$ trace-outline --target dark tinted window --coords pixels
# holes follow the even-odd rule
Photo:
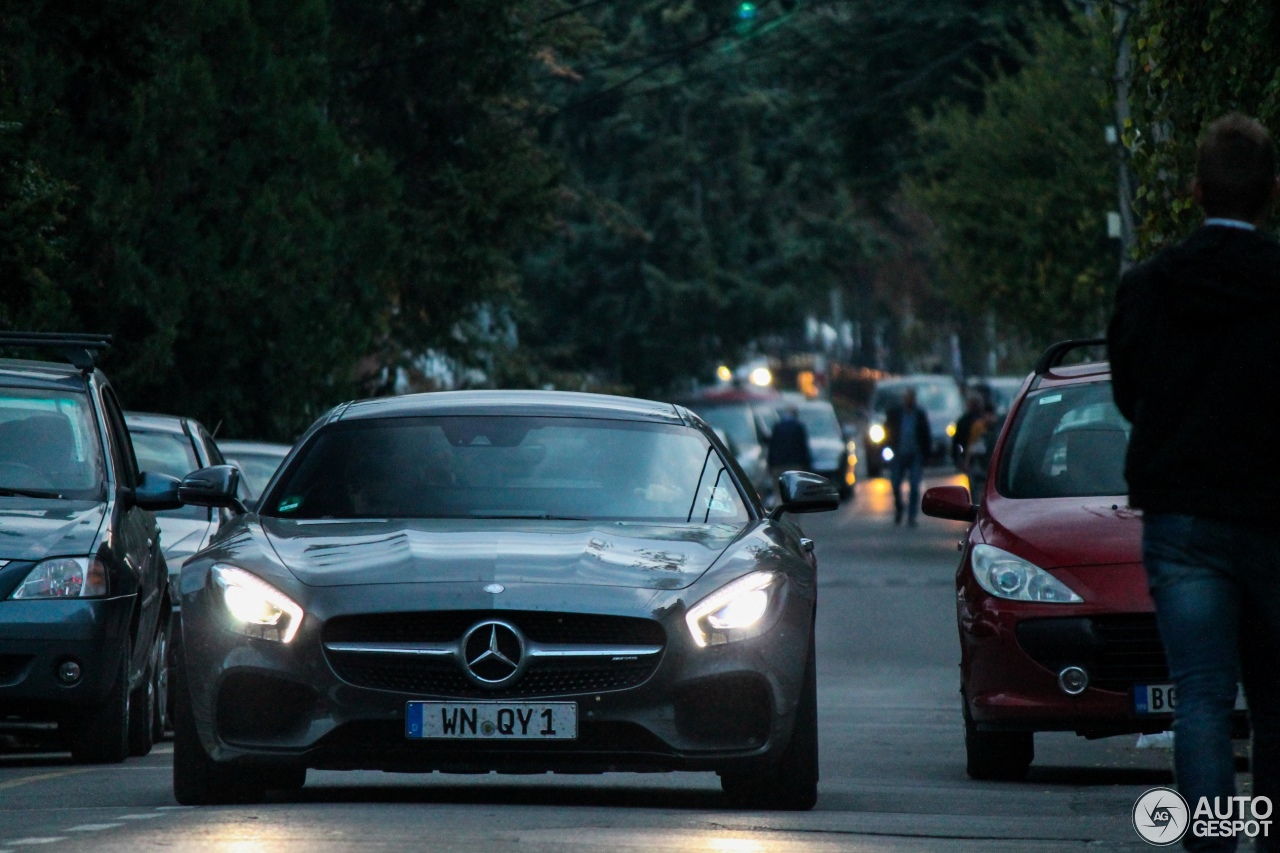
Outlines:
[[[745,522],[745,506],[720,458],[700,431],[681,426],[591,419],[528,417],[424,417],[350,421],[333,425],[314,436],[260,508],[263,514],[294,518],[466,517],[513,518],[570,518],[680,522]]]
[[[94,500],[102,499],[105,479],[105,465],[97,424],[87,395],[72,392],[9,388],[0,388],[0,495],[15,492],[43,497]]]
[[[230,464],[234,464],[241,470],[242,476],[241,483],[246,490],[248,498],[255,498],[267,484],[283,460],[284,456],[269,454],[257,454],[242,452],[238,452],[235,457],[229,460]]]
[[[999,491],[1010,498],[1039,498],[1081,496],[1115,496],[1127,494],[1124,465],[1130,427],[1115,407],[1109,381],[1034,392],[1028,395],[1019,412],[1004,453]]]

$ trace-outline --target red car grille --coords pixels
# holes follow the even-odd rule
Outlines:
[[[1154,614],[1130,614],[1109,616],[1023,620],[1017,627],[1018,642],[1025,652],[1038,663],[1055,673],[1067,666],[1082,666],[1089,674],[1091,687],[1125,693],[1135,685],[1165,683],[1170,681],[1168,666]]]

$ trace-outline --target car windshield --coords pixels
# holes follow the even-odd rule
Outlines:
[[[627,520],[669,523],[746,522],[747,510],[723,462],[700,431],[683,426],[597,419],[509,416],[452,416],[373,419],[340,422],[323,430],[310,441],[264,501],[263,515],[303,519],[389,518],[494,518]]]
[[[721,430],[729,437],[741,453],[759,442],[754,413],[749,404],[721,404],[702,406],[694,405],[690,407],[714,428]]]
[[[87,395],[66,391],[11,388],[0,388],[0,496],[23,496],[101,501],[104,493],[105,471],[99,434]]]
[[[168,432],[131,430],[130,435],[140,470],[167,475],[180,479],[200,467],[190,438],[185,434]],[[207,520],[209,513],[207,508],[196,506],[185,506],[156,514],[161,516]]]
[[[962,409],[962,399],[959,391],[954,382],[944,379],[915,382],[895,383],[891,385],[878,387],[873,398],[872,408],[875,412],[884,413],[902,403],[904,392],[909,388],[914,388],[917,396],[917,404],[929,413],[953,414]]]
[[[1125,495],[1128,491],[1123,471],[1130,427],[1113,403],[1110,382],[1099,382],[1044,390],[1028,395],[1012,428],[1011,440],[1006,444],[999,493],[1011,498],[1035,498]]]
[[[238,467],[242,474],[242,483],[250,499],[256,498],[267,484],[283,460],[283,455],[267,454],[259,454],[248,452],[238,452],[233,458],[229,458],[228,462]]]

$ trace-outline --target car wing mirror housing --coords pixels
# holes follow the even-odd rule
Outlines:
[[[771,514],[771,518],[777,518],[783,513],[806,513],[830,511],[838,509],[840,502],[838,489],[830,480],[818,475],[801,471],[787,471],[780,476],[778,480],[780,503]]]
[[[941,486],[928,489],[922,497],[921,508],[925,515],[937,518],[959,521],[972,522],[977,519],[977,508],[973,505],[969,490],[963,486]]]
[[[247,511],[238,496],[240,473],[236,467],[231,465],[216,465],[199,469],[189,474],[182,480],[178,490],[178,497],[182,504],[218,508],[228,508],[242,513]]]
[[[180,481],[175,477],[152,472],[142,472],[133,494],[133,503],[143,510],[157,512],[179,508],[183,503],[179,496]]]

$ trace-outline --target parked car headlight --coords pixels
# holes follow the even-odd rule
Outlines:
[[[107,592],[106,568],[98,558],[77,557],[48,559],[36,565],[11,595],[10,599],[60,599],[104,596]]]
[[[880,424],[872,424],[868,430],[868,437],[873,443],[878,444],[883,443],[886,437],[886,433],[884,427]]]
[[[777,572],[761,571],[743,576],[705,597],[687,612],[686,621],[695,643],[700,647],[722,644],[758,635],[767,627],[766,616],[782,578]]]
[[[222,600],[229,616],[232,629],[247,636],[286,643],[291,642],[300,626],[305,611],[299,605],[279,590],[245,570],[222,564],[215,564],[211,569],[211,576],[222,594]]]
[[[1082,603],[1083,599],[1065,584],[1044,570],[1021,558],[993,546],[980,544],[973,547],[971,559],[974,574],[980,586],[992,595],[1003,599],[1047,603]]]

